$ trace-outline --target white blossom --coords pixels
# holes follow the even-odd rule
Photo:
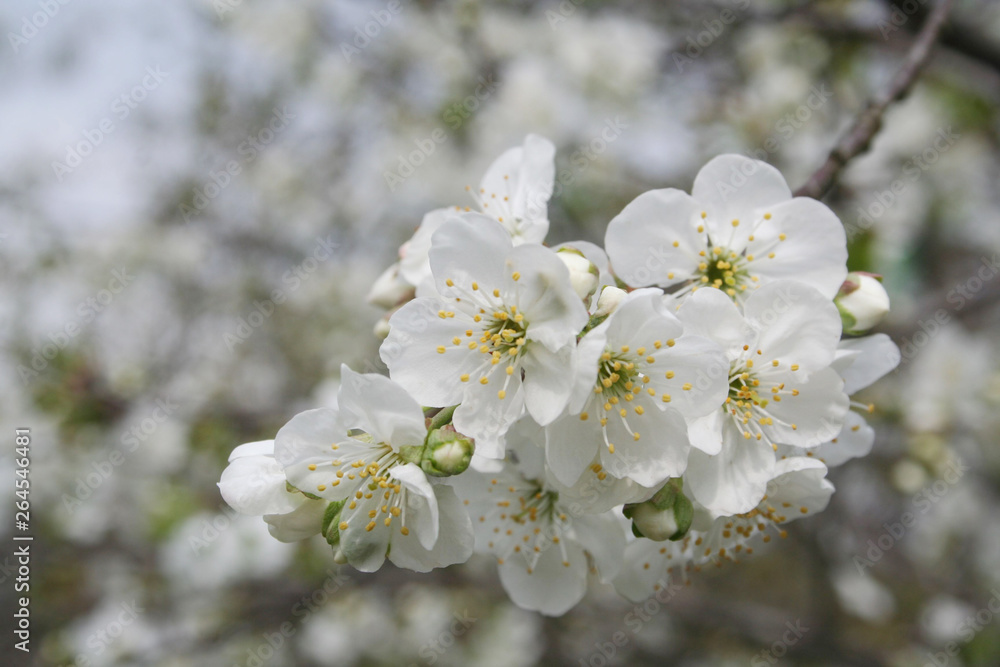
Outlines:
[[[630,286],[678,287],[681,296],[702,285],[716,287],[741,303],[758,287],[779,279],[793,279],[814,287],[826,298],[833,299],[846,275],[846,236],[841,222],[827,206],[811,198],[793,197],[782,175],[768,164],[737,155],[722,155],[710,161],[697,175],[691,195],[675,188],[649,191],[636,198],[607,226],[606,248],[616,274]]]
[[[609,318],[585,335],[578,346],[576,383],[567,415],[547,427],[546,457],[555,477],[565,484],[573,484],[596,455],[602,466],[650,488],[671,477],[679,477],[686,469],[689,446],[686,417],[697,419],[720,407],[729,389],[724,373],[710,379],[702,369],[726,365],[725,353],[717,343],[703,337],[685,335],[682,323],[665,309],[659,289],[631,292]],[[625,457],[626,465],[615,465],[615,457]]]
[[[379,569],[387,556],[396,565],[421,572],[466,560],[471,550],[470,525],[450,486],[432,483],[414,461],[411,452],[422,447],[427,433],[421,407],[401,388],[383,376],[356,374],[344,365],[337,409],[321,408],[300,413],[280,430],[275,439],[275,457],[284,467],[289,482],[301,491],[331,502],[344,502],[338,521],[340,548],[350,565],[367,572]]]
[[[527,410],[537,422],[547,425],[559,416],[566,406],[572,386],[576,336],[588,320],[586,309],[571,285],[568,270],[552,250],[531,243],[515,247],[507,233],[497,222],[476,214],[465,214],[463,218],[449,221],[436,232],[430,258],[439,296],[418,298],[402,307],[390,320],[390,334],[379,351],[393,378],[425,406],[458,406],[454,416],[455,429],[475,439],[478,453],[487,457],[503,458],[503,434]]]
[[[423,296],[433,286],[429,256],[433,235],[447,220],[453,211],[475,211],[492,218],[501,224],[515,246],[524,243],[541,243],[548,233],[547,203],[553,191],[555,170],[553,161],[555,149],[551,141],[536,135],[528,135],[522,146],[509,149],[493,162],[487,170],[478,189],[466,188],[475,202],[475,208],[456,206],[437,209],[426,214],[413,237],[401,249],[400,276],[418,289],[418,295]]]
[[[841,331],[840,317],[832,302],[815,290],[795,281],[776,281],[753,293],[745,302],[743,314],[723,292],[711,289],[699,290],[686,299],[677,314],[688,332],[714,339],[727,351],[729,364],[722,372],[730,387],[726,405],[694,423],[690,431],[692,446],[686,478],[695,499],[710,510],[732,514],[747,511],[758,503],[775,468],[775,451],[780,443],[813,448],[834,437],[842,427],[849,403],[842,379],[832,367]]]

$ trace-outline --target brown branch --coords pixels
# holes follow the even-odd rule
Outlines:
[[[896,74],[885,92],[874,98],[858,116],[851,128],[831,152],[824,163],[803,186],[796,190],[796,196],[821,197],[830,189],[842,170],[850,160],[867,150],[882,124],[882,117],[889,106],[903,98],[909,91],[927,62],[954,0],[941,0],[925,22],[915,40],[902,66]]]
[[[974,26],[953,19],[941,30],[939,43],[944,46],[966,57],[993,69],[1000,73],[1000,46],[988,37],[978,32]],[[929,15],[929,10],[922,6],[914,12],[913,17],[920,19],[922,23]],[[884,0],[887,6],[902,11],[902,0]],[[917,31],[908,23],[906,27],[911,32]]]

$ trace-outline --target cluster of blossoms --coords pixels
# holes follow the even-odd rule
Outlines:
[[[669,575],[753,553],[753,543],[784,534],[784,523],[824,510],[834,488],[826,478],[828,468],[868,453],[875,437],[862,415],[872,409],[849,398],[897,366],[900,352],[884,334],[862,336],[889,308],[877,276],[847,273],[846,235],[835,213],[817,200],[793,197],[781,174],[765,163],[734,155],[717,156],[698,173],[691,194],[669,188],[637,196],[608,226],[604,250],[586,241],[546,247],[547,205],[554,183],[553,145],[531,135],[492,164],[473,196],[475,206],[431,211],[368,298],[391,311],[376,329],[384,338],[380,353],[391,377],[356,374],[344,366],[337,407],[308,411],[293,418],[272,440],[237,447],[219,483],[224,499],[238,511],[263,516],[275,538],[292,542],[321,533],[335,549],[335,558],[364,571],[376,571],[388,557],[396,566],[422,571],[463,562],[475,552],[494,555],[504,589],[520,607],[560,615],[582,599],[590,573],[637,601],[665,585]]]

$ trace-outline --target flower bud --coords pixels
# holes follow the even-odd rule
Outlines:
[[[387,309],[395,307],[400,304],[413,298],[415,291],[414,287],[404,280],[399,272],[400,264],[396,262],[383,272],[376,280],[367,296],[367,301],[373,305]]]
[[[562,248],[557,251],[557,255],[569,269],[571,284],[580,298],[586,301],[595,293],[599,280],[599,269],[579,251],[573,248]]]
[[[632,520],[633,532],[637,537],[645,537],[654,541],[678,540],[684,537],[690,529],[693,518],[693,505],[682,492],[682,482],[678,479],[668,481],[653,497],[642,503],[625,505],[624,515]]]
[[[390,330],[389,319],[388,315],[381,318],[375,325],[373,329],[373,333],[378,340],[383,340],[388,337]]]
[[[455,475],[465,471],[469,467],[474,451],[474,441],[459,434],[450,425],[431,431],[421,459],[421,467],[426,474],[441,477]]]
[[[673,508],[666,510],[657,510],[652,504],[644,503],[635,507],[632,513],[632,520],[636,527],[645,537],[654,541],[665,541],[677,532],[679,527],[674,515]]]
[[[845,332],[849,334],[858,334],[866,332],[877,324],[889,310],[889,298],[878,277],[872,274],[863,272],[851,272],[847,277],[835,298],[835,303],[840,311]]]
[[[597,309],[593,316],[598,317],[604,317],[608,316],[614,312],[628,293],[623,290],[614,286],[606,286],[603,290],[598,300]]]

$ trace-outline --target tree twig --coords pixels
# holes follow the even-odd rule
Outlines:
[[[991,68],[1000,74],[1000,46],[985,35],[977,31],[974,26],[953,20],[942,28],[939,40],[940,44],[964,56]],[[913,17],[925,20],[929,12],[927,8],[921,6],[914,12]],[[897,8],[897,11],[903,11],[902,0],[884,0],[890,8]],[[912,32],[916,32],[915,28],[907,24],[906,28]]]
[[[866,150],[881,127],[883,115],[889,106],[905,96],[928,61],[934,44],[940,33],[954,0],[940,0],[920,30],[902,66],[892,80],[887,90],[874,98],[858,116],[850,129],[834,148],[824,163],[803,186],[796,190],[796,196],[821,197],[830,189],[839,174],[849,161]]]

